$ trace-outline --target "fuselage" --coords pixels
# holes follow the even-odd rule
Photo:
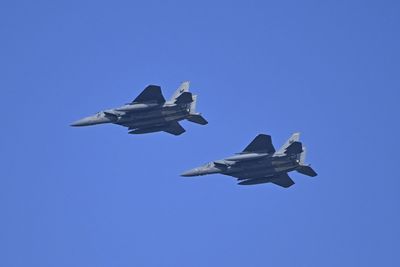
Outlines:
[[[276,174],[289,172],[295,170],[298,166],[298,161],[289,157],[285,156],[281,157],[272,157],[268,157],[251,161],[244,161],[236,162],[224,171],[220,172],[223,174],[235,177],[241,179],[245,179],[271,176]]]
[[[189,115],[189,110],[186,106],[176,105],[166,105],[146,110],[140,110],[128,112],[123,113],[118,116],[118,120],[112,123],[124,126],[129,127],[129,129],[144,128],[156,126],[161,126],[173,121],[180,121],[186,119]]]
[[[288,174],[291,170],[314,178],[317,174],[309,165],[305,164],[306,153],[306,149],[299,140],[299,133],[295,133],[277,150],[275,150],[270,135],[262,134],[258,134],[248,146],[241,152],[229,157],[223,159],[210,162],[204,165],[187,171],[180,175],[185,177],[198,176],[212,174],[222,174],[234,177],[239,181],[237,185],[252,185],[266,183],[272,183],[285,188],[292,186],[294,182]]]
[[[173,121],[179,121],[188,117],[190,112],[188,105],[180,105],[168,103],[161,104],[163,105],[153,104],[135,104],[125,105],[120,107],[99,112],[95,115],[83,118],[73,123],[72,126],[87,126],[108,123],[112,123],[124,126],[130,129],[144,128],[161,126]]]
[[[258,154],[253,156],[253,160],[248,157],[242,157],[246,160],[234,161],[231,160],[238,155],[221,160],[214,161],[200,167],[195,168],[182,174],[184,176],[197,176],[218,173],[235,177],[239,179],[247,179],[272,176],[281,173],[289,172],[295,170],[299,165],[297,158],[292,156],[275,156],[271,155],[267,156],[262,156]]]

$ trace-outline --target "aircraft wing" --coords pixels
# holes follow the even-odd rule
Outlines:
[[[186,130],[177,122],[172,122],[170,123],[169,123],[163,131],[164,131],[171,134],[176,135],[176,136],[179,135],[183,134]]]
[[[166,101],[163,95],[162,96],[161,87],[159,86],[154,85],[150,85],[146,87],[132,102],[133,103],[141,103],[152,102],[156,102],[160,104],[165,103]]]
[[[271,154],[275,152],[275,149],[272,143],[272,140],[270,135],[260,134],[243,150],[243,153],[260,152],[268,153]]]

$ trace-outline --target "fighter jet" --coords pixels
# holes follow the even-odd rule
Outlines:
[[[305,175],[313,177],[318,174],[309,166],[305,164],[306,153],[306,149],[299,140],[300,134],[295,132],[277,152],[272,143],[271,136],[263,134],[258,135],[243,151],[225,159],[213,161],[205,165],[188,171],[181,175],[186,177],[220,173],[220,174],[236,177],[239,185],[251,185],[265,183],[272,183],[287,188],[293,185],[294,181],[289,177],[288,172],[295,171]]]
[[[186,131],[178,122],[185,119],[198,124],[205,125],[208,123],[200,114],[196,112],[196,108],[197,96],[189,92],[189,82],[187,81],[181,84],[168,102],[162,94],[160,86],[154,85],[147,86],[139,96],[135,98],[132,102],[116,108],[102,111],[92,116],[86,117],[71,124],[71,126],[85,126],[108,123],[117,124],[123,126],[128,127],[129,134],[140,134],[163,131],[175,135],[180,135]]]

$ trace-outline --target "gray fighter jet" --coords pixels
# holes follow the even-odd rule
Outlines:
[[[86,126],[107,123],[112,123],[127,127],[130,134],[140,134],[163,131],[175,135],[180,135],[186,131],[178,122],[185,119],[198,124],[205,125],[208,123],[200,114],[196,112],[196,106],[197,96],[189,92],[189,82],[183,82],[168,102],[162,94],[160,86],[152,85],[147,86],[141,94],[130,103],[117,108],[102,111],[92,116],[86,117],[71,124],[71,126]]]
[[[243,151],[225,159],[213,161],[205,165],[188,171],[181,175],[186,177],[203,175],[219,173],[237,178],[240,185],[251,185],[265,183],[272,183],[286,188],[292,186],[294,183],[287,173],[292,171],[296,171],[302,174],[313,177],[318,174],[309,166],[305,164],[306,153],[306,149],[299,140],[300,134],[295,132],[290,138],[277,152],[271,142],[271,136],[262,134],[258,135]]]

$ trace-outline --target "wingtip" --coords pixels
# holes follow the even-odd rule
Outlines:
[[[180,86],[182,87],[183,86],[187,88],[188,90],[190,86],[190,81],[189,80],[185,80],[183,81],[182,81]]]

